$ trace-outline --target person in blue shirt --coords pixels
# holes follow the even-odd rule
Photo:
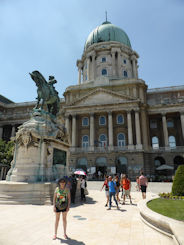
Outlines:
[[[111,210],[112,197],[113,197],[115,202],[117,206],[117,209],[119,209],[118,203],[115,196],[116,192],[116,181],[115,183],[112,179],[112,176],[109,176],[108,180],[109,180],[108,184],[109,188],[109,208],[106,210]]]

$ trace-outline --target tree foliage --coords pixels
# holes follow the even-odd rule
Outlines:
[[[178,165],[177,171],[176,171],[172,187],[172,195],[177,196],[184,196],[184,165],[180,165],[179,167]]]
[[[0,140],[0,163],[2,163],[10,165],[11,162],[13,158],[14,144],[14,142],[12,141],[6,142],[1,139]]]

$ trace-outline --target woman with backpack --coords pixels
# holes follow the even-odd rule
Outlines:
[[[54,241],[57,237],[57,232],[61,211],[62,213],[63,222],[64,238],[66,239],[68,238],[66,234],[67,220],[67,214],[69,210],[70,206],[70,191],[66,186],[66,181],[64,178],[60,178],[58,182],[58,188],[57,186],[54,193],[53,202],[53,211],[54,211],[56,215],[55,224],[55,232],[53,237]]]

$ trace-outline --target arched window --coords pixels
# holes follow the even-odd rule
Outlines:
[[[107,70],[106,69],[102,69],[102,72],[101,72],[103,76],[106,76],[107,74]]]
[[[125,58],[123,61],[124,65],[125,64],[127,63]]]
[[[123,74],[124,77],[128,77],[128,75],[127,70],[126,72],[124,69]]]
[[[85,116],[82,120],[82,126],[88,126],[89,124],[89,119],[86,117]]]
[[[102,61],[101,59],[102,62],[106,62],[106,57],[102,57]]]
[[[158,137],[154,136],[153,138],[152,136],[152,148],[154,149],[158,149],[159,147],[159,141]]]
[[[99,146],[103,147],[107,146],[107,138],[105,134],[101,134],[99,138],[99,143],[100,141]]]
[[[106,125],[106,117],[104,116],[100,116],[99,121],[99,125]]]
[[[174,127],[174,123],[172,119],[167,119],[167,127],[169,128],[173,128]]]
[[[175,148],[176,146],[176,140],[174,136],[169,136],[169,145],[171,148]]]
[[[82,137],[82,147],[84,148],[89,146],[89,137],[86,135]]]
[[[98,157],[96,160],[96,165],[100,167],[101,166],[102,167],[103,166],[107,166],[107,161],[105,157]]]
[[[154,163],[155,167],[156,168],[160,166],[165,164],[165,159],[162,157],[157,157],[154,159]]]
[[[119,133],[117,137],[117,145],[120,147],[122,147],[126,145],[125,136],[123,133]]]
[[[76,168],[83,169],[85,171],[87,171],[87,167],[88,163],[86,158],[79,158],[77,162]]]
[[[123,115],[118,115],[117,118],[117,124],[123,124],[124,123],[124,119]]]
[[[116,168],[117,173],[126,174],[127,174],[127,164],[128,162],[126,157],[120,157],[122,156],[118,157],[117,161]]]

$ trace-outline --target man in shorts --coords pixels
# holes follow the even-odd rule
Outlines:
[[[125,204],[125,200],[126,196],[129,196],[130,202],[131,205],[132,203],[130,192],[131,188],[131,183],[126,174],[124,174],[122,178],[122,182],[121,185],[123,189],[123,204],[122,202],[123,206]]]

